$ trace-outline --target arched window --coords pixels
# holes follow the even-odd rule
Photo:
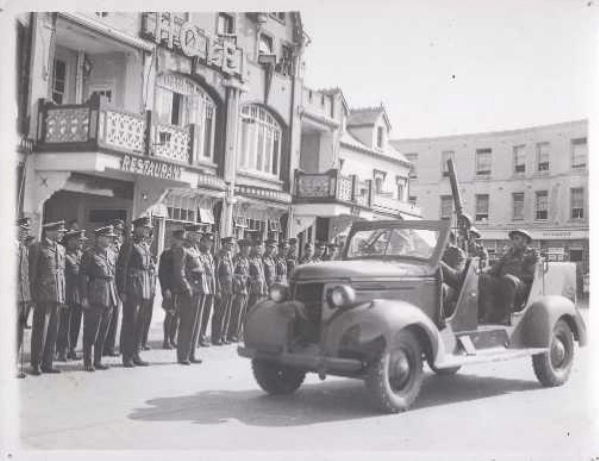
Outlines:
[[[206,160],[213,161],[214,155],[214,137],[216,114],[216,105],[210,96],[197,84],[178,75],[165,74],[158,76],[156,86],[156,108],[158,123],[162,125],[171,125],[183,127],[193,123],[198,126],[197,150],[194,154],[194,160]]]
[[[269,112],[260,106],[252,105],[247,105],[241,108],[241,122],[239,132],[240,139],[239,144],[238,167],[242,169],[278,177],[280,172],[280,158],[282,134],[281,126]]]

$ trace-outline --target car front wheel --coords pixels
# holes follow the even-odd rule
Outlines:
[[[567,381],[573,365],[574,357],[574,340],[572,332],[568,324],[564,320],[559,320],[556,324],[554,328],[549,349],[547,352],[535,355],[532,358],[534,371],[536,376],[541,384],[546,387],[553,387],[561,385]]]
[[[291,394],[297,390],[304,381],[306,373],[303,371],[273,362],[259,359],[254,359],[252,362],[253,373],[256,380],[263,390],[272,395],[276,395]]]
[[[366,387],[376,406],[385,413],[395,413],[407,410],[416,399],[420,391],[423,379],[423,368],[422,349],[418,339],[413,332],[405,330],[400,332],[394,344],[385,351],[381,358],[371,365],[365,380]]]

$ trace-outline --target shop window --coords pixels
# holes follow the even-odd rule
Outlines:
[[[492,158],[492,149],[476,149],[476,175],[481,176],[488,176],[491,174]]]
[[[417,178],[417,170],[418,154],[416,153],[408,153],[406,154],[405,155],[406,159],[411,163],[411,166],[409,174],[409,178]]]
[[[514,173],[518,174],[525,173],[526,167],[526,154],[525,145],[517,145],[519,146],[514,146],[513,150],[514,166]]]
[[[587,138],[580,138],[578,139],[573,139],[571,142],[571,167],[574,169],[582,169],[586,168],[587,162],[588,153],[588,149]]]
[[[451,195],[445,195],[440,197],[441,203],[440,218],[444,220],[451,220],[452,216],[453,208],[453,199]]]
[[[234,34],[234,19],[232,15],[225,13],[219,13],[217,21],[217,35],[230,35]]]
[[[583,249],[581,248],[570,248],[569,253],[569,261],[572,262],[582,262],[583,260]]]
[[[524,193],[512,193],[512,220],[524,220]]]
[[[272,55],[273,53],[274,46],[273,45],[273,38],[270,36],[264,33],[260,34],[259,45],[258,51],[260,55]]]
[[[66,98],[67,78],[67,63],[64,61],[59,59],[55,59],[54,62],[53,78],[52,83],[52,99],[54,103],[60,105],[64,103]]]
[[[280,125],[272,115],[265,109],[259,106],[253,105],[245,105],[241,111],[240,142],[240,154],[238,160],[238,166],[242,169],[272,176],[278,176],[280,169],[280,162],[282,134],[282,129]]]
[[[571,206],[570,204],[571,212],[571,219],[584,219],[584,188],[572,188],[570,191],[570,196]]]
[[[537,191],[536,194],[535,219],[540,220],[548,220],[548,191]]]
[[[475,221],[488,221],[489,215],[489,194],[476,194],[476,206]]]
[[[448,164],[447,164],[449,159],[451,159],[454,164],[454,168],[455,166],[455,153],[452,149],[447,151],[443,151],[441,156],[442,160],[441,170],[444,177],[448,176],[449,174]]]
[[[550,165],[550,142],[543,142],[541,143],[537,143],[536,147],[537,153],[537,172],[548,172]]]
[[[111,88],[105,88],[99,89],[92,89],[90,93],[90,97],[97,95],[106,99],[106,101],[111,102],[112,102],[113,96],[113,92]]]

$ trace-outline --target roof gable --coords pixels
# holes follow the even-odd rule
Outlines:
[[[357,126],[374,126],[381,116],[382,115],[389,131],[391,130],[391,125],[384,106],[382,104],[379,106],[354,109],[351,109],[348,117],[347,124],[348,127]]]

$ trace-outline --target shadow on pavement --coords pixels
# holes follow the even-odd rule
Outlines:
[[[136,409],[128,417],[135,420],[152,421],[190,421],[197,424],[212,424],[223,423],[232,419],[237,420],[244,424],[258,426],[297,426],[377,416],[377,412],[371,404],[362,381],[347,379],[304,385],[296,394],[288,396],[269,396],[260,390],[223,391],[211,390],[185,396],[152,399],[146,402],[149,408]],[[536,381],[530,381],[462,375],[439,377],[430,374],[425,380],[422,391],[411,412],[431,407],[503,395],[509,393],[540,389]]]

